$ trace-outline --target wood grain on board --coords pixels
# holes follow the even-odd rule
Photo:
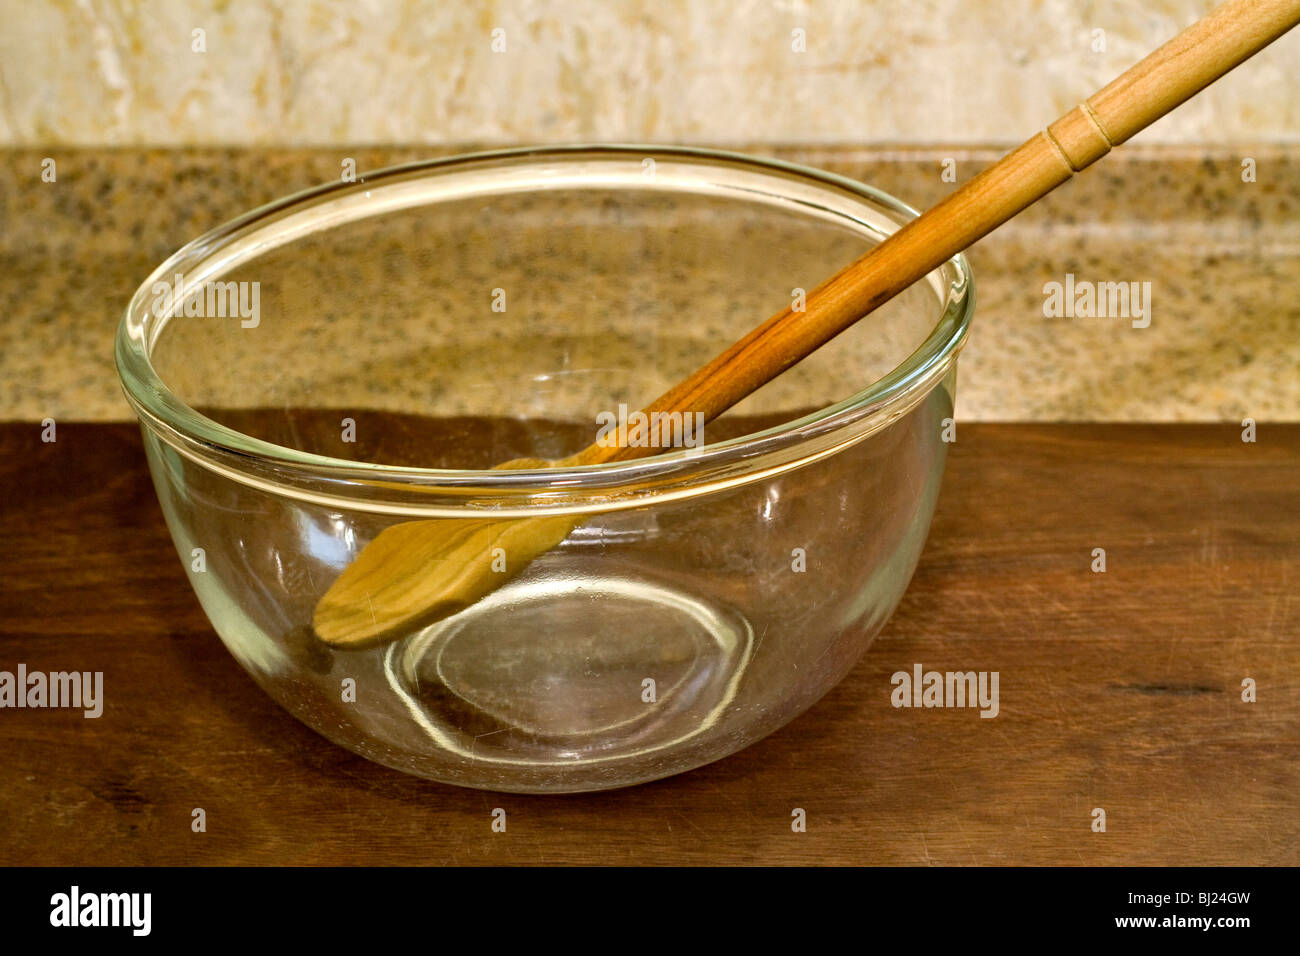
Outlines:
[[[1300,425],[1261,425],[1253,445],[1232,425],[961,425],[922,564],[897,613],[849,677],[799,720],[735,756],[682,776],[622,791],[566,797],[527,797],[456,789],[382,769],[331,744],[281,711],[229,657],[199,609],[165,529],[134,426],[60,424],[56,444],[41,444],[39,425],[0,424],[0,669],[103,670],[106,710],[96,721],[69,711],[0,709],[0,863],[73,864],[745,864],[1298,864],[1300,852]],[[894,709],[890,676],[917,663],[928,669],[999,671],[1000,714],[983,720],[974,709]],[[194,807],[207,810],[207,833],[190,831]],[[506,808],[508,831],[493,834],[491,811]],[[807,812],[807,833],[791,832],[791,810]],[[1242,702],[1242,679],[1257,681],[1257,703]],[[1092,832],[1092,810],[1106,810],[1107,832]],[[1097,547],[1106,548],[1106,573],[1089,569]]]

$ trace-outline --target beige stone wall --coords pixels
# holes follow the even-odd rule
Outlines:
[[[0,145],[123,145],[556,142],[581,140],[731,143],[1011,143],[1022,139],[1214,6],[1206,0],[859,0],[613,0],[428,2],[379,0],[352,3],[176,0],[135,3],[124,0],[0,0]],[[1300,38],[1299,30],[1141,136],[1146,143],[1300,142]],[[195,52],[194,30],[202,30],[204,52]]]

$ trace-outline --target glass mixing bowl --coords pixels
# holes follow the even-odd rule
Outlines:
[[[629,785],[681,772],[731,754],[792,720],[843,678],[893,611],[913,572],[927,533],[945,462],[944,424],[953,414],[955,364],[974,306],[967,263],[959,256],[715,421],[653,457],[612,464],[502,471],[490,466],[514,458],[559,459],[593,442],[603,421],[643,405],[916,214],[897,200],[857,182],[789,164],[709,151],[654,147],[579,147],[512,150],[409,165],[309,191],[255,211],[188,244],[150,276],[130,303],[115,342],[119,376],[140,420],[150,469],[169,528],[198,598],[222,641],[253,678],[291,713],[330,739],[381,764],[451,784],[523,792],[585,791]],[[420,620],[378,644],[352,649],[325,644],[311,627],[317,601],[369,541],[397,522],[518,519],[563,513],[575,521],[573,533],[482,600],[443,620]]]

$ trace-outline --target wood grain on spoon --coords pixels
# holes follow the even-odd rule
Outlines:
[[[1229,0],[925,213],[906,225],[808,294],[804,311],[781,310],[643,410],[652,413],[701,413],[709,421],[796,363],[884,303],[1275,40],[1300,22],[1300,0]],[[395,637],[471,605],[500,586],[566,537],[582,517],[564,515],[502,520],[472,518],[420,520],[391,526],[367,545],[319,601],[312,621],[322,640],[337,646],[363,646]],[[563,463],[589,465],[637,458],[657,451],[631,442],[624,428],[613,445],[592,445]],[[537,467],[535,459],[505,463],[500,468]],[[506,571],[493,569],[493,553],[506,555]]]

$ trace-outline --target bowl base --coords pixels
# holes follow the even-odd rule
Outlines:
[[[753,630],[741,615],[641,577],[601,577],[560,568],[504,586],[488,598],[390,648],[386,668],[392,685],[437,747],[477,763],[567,766],[625,760],[676,747],[713,727],[733,698],[752,654]]]

